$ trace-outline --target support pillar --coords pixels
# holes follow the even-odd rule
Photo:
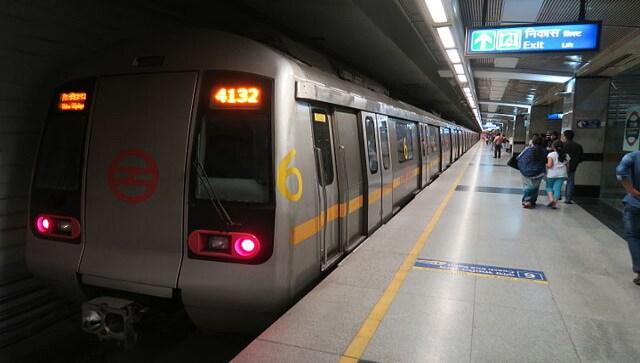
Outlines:
[[[514,123],[513,150],[513,155],[518,155],[526,146],[526,130],[525,123],[526,115],[521,114],[516,116],[516,119]]]
[[[530,113],[530,120],[529,129],[528,133],[527,140],[531,140],[534,134],[537,134],[543,137],[547,133],[547,128],[548,106],[532,106]]]
[[[575,132],[574,141],[582,145],[584,152],[584,159],[577,169],[575,181],[575,196],[599,198],[602,174],[602,166],[604,158],[605,134],[609,97],[610,77],[586,77],[575,79],[575,91],[573,97],[573,102],[565,102],[566,106],[572,104],[572,115],[565,107],[565,113],[569,113],[563,121],[563,130],[571,129]]]

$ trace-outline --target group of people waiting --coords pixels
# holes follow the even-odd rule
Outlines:
[[[561,197],[561,187],[567,181],[565,203],[573,204],[574,181],[576,170],[583,157],[583,150],[581,145],[573,141],[574,134],[573,130],[564,130],[561,140],[557,140],[558,133],[552,134],[545,146],[545,141],[539,136],[535,135],[531,141],[530,146],[523,150],[517,157],[517,165],[522,175],[523,185],[523,191],[522,204],[523,208],[535,208],[537,201],[539,188],[542,180],[546,178],[546,191],[549,198],[548,208],[555,209]]]
[[[567,181],[567,186],[565,196],[565,203],[572,204],[575,172],[583,157],[583,150],[581,145],[573,141],[574,132],[570,130],[564,130],[561,140],[557,140],[557,134],[550,137],[545,148],[545,140],[541,137],[536,135],[531,141],[531,145],[521,152],[517,157],[517,165],[522,175],[523,187],[522,207],[527,208],[532,208],[536,206],[538,192],[542,179],[546,177],[546,189],[549,199],[547,207],[555,209],[561,195],[562,182]],[[624,209],[623,214],[624,233],[631,254],[633,271],[636,275],[632,282],[640,286],[640,151],[635,151],[625,155],[616,169],[616,177],[622,184],[627,194],[623,200]]]

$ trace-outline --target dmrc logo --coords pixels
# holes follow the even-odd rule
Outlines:
[[[109,187],[113,194],[120,200],[127,203],[139,203],[144,201],[153,195],[156,189],[158,180],[158,168],[156,163],[152,156],[146,152],[136,149],[129,149],[121,152],[113,159],[109,168],[108,175],[108,181]]]

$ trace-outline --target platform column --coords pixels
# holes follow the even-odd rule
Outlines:
[[[534,133],[542,136],[546,135],[547,127],[548,106],[532,106],[530,113],[530,122],[529,124],[527,140],[532,140]]]
[[[520,153],[526,146],[526,131],[525,122],[527,115],[521,114],[518,114],[514,123],[513,148],[513,154],[516,155]]]
[[[565,104],[562,130],[571,129],[575,132],[574,141],[582,145],[584,152],[584,158],[577,171],[575,181],[576,186],[575,191],[575,197],[599,197],[601,184],[603,156],[605,143],[605,131],[609,98],[610,77],[586,77],[584,78],[576,78],[573,102],[569,99]]]

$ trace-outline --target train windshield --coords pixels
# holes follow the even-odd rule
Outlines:
[[[268,203],[272,198],[271,135],[270,108],[266,102],[259,107],[243,109],[223,109],[211,107],[202,97],[198,117],[199,122],[194,157],[203,167],[210,185],[219,199],[225,201],[255,203]],[[210,98],[210,90],[215,89],[219,83],[225,83],[228,77],[216,75],[207,79],[204,93]],[[195,181],[195,197],[199,199],[210,199],[209,194],[201,181]],[[269,91],[264,99],[269,99]]]
[[[65,191],[76,191],[80,189],[85,137],[88,115],[88,107],[89,101],[87,93],[93,91],[93,79],[83,79],[65,84],[57,90],[54,101],[50,108],[41,142],[35,174],[34,185],[38,188]],[[81,98],[81,101],[69,101],[64,98],[69,96]],[[79,90],[83,92],[74,92]]]

